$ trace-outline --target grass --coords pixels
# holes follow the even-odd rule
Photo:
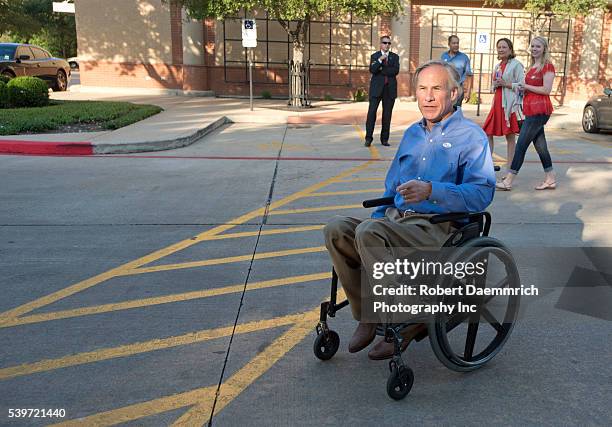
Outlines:
[[[134,104],[123,102],[89,101],[62,101],[52,100],[50,105],[45,107],[0,109],[0,135],[10,135],[24,133],[40,133],[55,130],[67,125],[97,125],[104,129],[116,129],[139,121],[158,113],[164,110],[158,106]]]

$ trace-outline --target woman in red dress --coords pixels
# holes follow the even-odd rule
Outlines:
[[[545,174],[544,180],[534,189],[539,190],[556,189],[556,180],[549,151],[548,151],[544,128],[552,113],[553,109],[550,97],[555,76],[555,70],[550,60],[550,53],[547,40],[538,36],[533,39],[530,45],[532,64],[525,78],[525,82],[520,85],[520,89],[524,90],[523,112],[526,117],[520,133],[514,157],[508,175],[500,182],[496,184],[496,188],[508,191],[512,189],[513,182],[523,163],[527,149],[532,141],[540,158]]]
[[[522,64],[516,59],[511,40],[502,37],[496,43],[498,58],[501,62],[496,65],[492,78],[493,83],[491,90],[495,93],[491,110],[485,121],[483,128],[488,137],[491,153],[494,153],[494,136],[505,136],[507,143],[507,161],[506,170],[513,158],[515,149],[515,135],[519,133],[518,120],[522,119],[520,108],[520,102],[518,94],[518,84],[524,81],[524,69]]]

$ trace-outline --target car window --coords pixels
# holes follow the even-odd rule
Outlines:
[[[32,59],[35,57],[29,47],[25,46],[21,46],[17,48],[16,58],[17,56],[17,58],[22,55],[28,55]]]
[[[15,46],[5,45],[0,45],[0,60],[13,60],[15,57],[16,48]]]
[[[45,59],[49,58],[42,49],[36,47],[32,47],[31,45],[30,49],[33,51],[35,60],[36,59]]]

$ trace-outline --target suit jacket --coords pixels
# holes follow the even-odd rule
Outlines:
[[[371,55],[370,66],[371,78],[369,92],[370,97],[381,97],[382,95],[385,82],[385,76],[387,77],[391,98],[395,99],[397,96],[397,83],[396,76],[399,72],[399,56],[393,52],[389,52],[386,64],[381,64],[378,60],[382,54],[379,50]]]

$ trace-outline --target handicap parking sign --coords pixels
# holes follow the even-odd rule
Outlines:
[[[253,19],[243,19],[242,22],[243,23],[242,28],[242,43],[243,47],[257,47],[257,38],[256,21]]]
[[[489,53],[490,35],[488,32],[478,32],[476,38],[476,50],[475,48],[476,53]]]

